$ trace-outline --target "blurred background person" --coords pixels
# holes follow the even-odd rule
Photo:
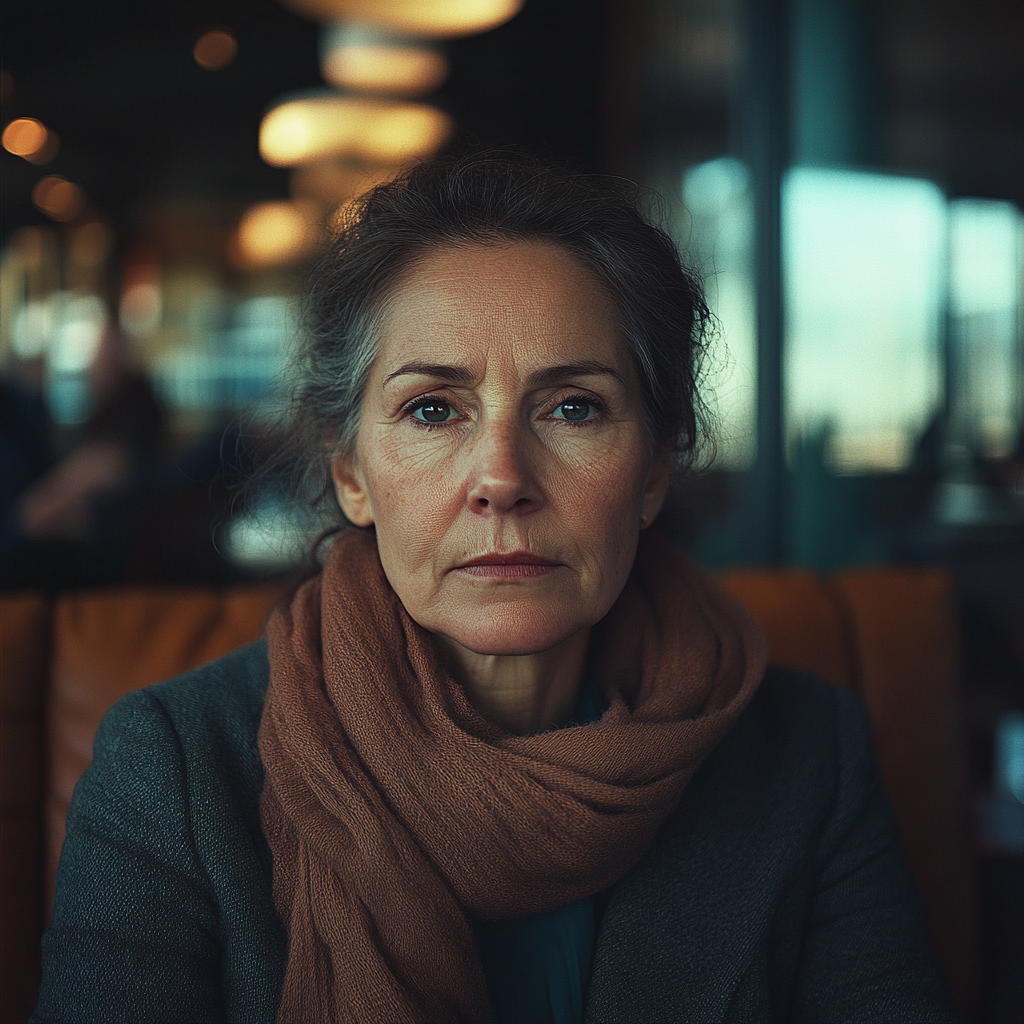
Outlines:
[[[165,415],[147,376],[128,364],[124,339],[115,323],[106,322],[86,374],[90,410],[72,448],[10,500],[12,525],[5,571],[7,585],[71,585],[102,582],[115,577],[124,540],[123,532],[111,529],[118,518],[111,505],[145,474],[161,451],[165,433]],[[31,424],[23,422],[16,429],[20,437],[32,436]],[[46,438],[46,430],[36,430],[37,438]]]

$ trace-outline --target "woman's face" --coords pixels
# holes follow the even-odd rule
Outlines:
[[[653,521],[665,497],[670,458],[653,454],[644,422],[640,384],[628,350],[616,335],[613,305],[588,271],[558,246],[535,241],[500,245],[469,245],[436,249],[405,275],[385,309],[379,354],[372,367],[362,405],[355,457],[334,463],[335,488],[346,516],[359,526],[374,525],[384,572],[412,618],[425,628],[480,654],[520,655],[544,652],[603,618],[621,592],[633,562],[642,518]]]

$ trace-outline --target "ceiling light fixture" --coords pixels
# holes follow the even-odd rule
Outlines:
[[[286,5],[315,20],[328,22],[351,18],[424,38],[454,38],[485,32],[507,22],[521,10],[524,0],[282,0]]]
[[[447,77],[449,69],[445,56],[431,44],[386,32],[361,23],[344,22],[328,26],[323,30],[321,52],[321,70],[326,82],[337,87],[388,95],[416,96],[433,91],[441,85]]]
[[[293,166],[327,156],[345,156],[370,163],[397,164],[410,159],[431,156],[446,142],[453,128],[451,118],[437,108],[421,104],[348,96],[329,95],[286,101],[268,113],[261,124],[259,144],[261,156],[273,166]]]

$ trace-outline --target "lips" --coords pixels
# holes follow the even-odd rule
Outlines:
[[[457,571],[463,572],[476,577],[485,577],[511,579],[534,577],[546,575],[555,570],[559,564],[546,558],[527,552],[485,554],[469,560],[457,567]]]

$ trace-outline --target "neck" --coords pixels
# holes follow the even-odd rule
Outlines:
[[[450,670],[465,690],[472,704],[485,718],[513,734],[522,735],[560,726],[570,719],[578,701],[584,675],[590,631],[587,627],[553,648],[536,654],[524,655],[490,655],[473,652],[447,637],[440,637]]]

